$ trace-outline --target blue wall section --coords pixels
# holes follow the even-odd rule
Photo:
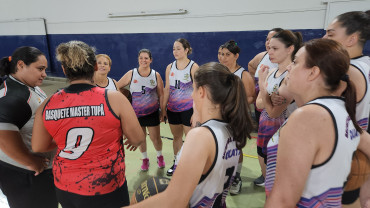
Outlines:
[[[1,47],[0,56],[9,56],[15,48],[24,45],[30,45],[38,48],[48,55],[48,47],[50,50],[51,58],[49,62],[49,75],[55,76],[64,77],[60,64],[55,60],[55,49],[60,43],[72,40],[81,40],[92,46],[96,47],[97,53],[103,53],[107,54],[111,57],[113,64],[109,76],[113,78],[118,79],[129,70],[138,66],[137,59],[138,51],[143,48],[147,48],[152,51],[153,59],[152,67],[160,73],[164,80],[166,66],[174,60],[172,53],[173,42],[179,38],[186,38],[190,43],[193,49],[193,53],[188,57],[200,65],[212,61],[217,61],[217,52],[220,45],[231,39],[235,40],[241,49],[241,52],[238,61],[240,65],[246,68],[249,61],[258,53],[265,50],[264,46],[266,35],[268,31],[239,31],[235,32],[207,32],[185,33],[156,33],[134,34],[77,34],[38,36],[0,36]],[[322,37],[326,32],[321,29],[315,29],[313,30],[295,30],[302,32],[304,41]],[[370,45],[369,42],[366,46],[364,54],[370,54]]]
[[[9,56],[11,56],[15,49],[22,46],[30,46],[35,47],[39,49],[45,54],[50,66],[50,56],[48,48],[48,41],[46,36],[44,35],[23,35],[21,36],[0,36],[0,57]],[[52,71],[50,67],[49,67],[47,71],[50,72]],[[52,55],[53,57],[56,55]]]

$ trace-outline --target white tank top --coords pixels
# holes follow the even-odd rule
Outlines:
[[[113,90],[117,90],[117,88],[112,78],[108,77],[107,76],[108,81],[108,85],[105,87],[100,86],[96,84],[96,86],[107,89]]]
[[[363,75],[366,81],[366,89],[364,97],[356,105],[356,119],[359,125],[362,129],[367,130],[368,126],[369,119],[370,105],[370,89],[369,91],[370,83],[370,57],[366,56],[362,56],[357,58],[351,59],[351,65],[358,69]],[[356,80],[351,80],[354,81]]]
[[[277,92],[283,80],[287,74],[287,71],[283,72],[279,77],[276,77],[276,74],[278,70],[278,68],[272,70],[275,70],[271,73],[270,74],[267,79],[267,84],[266,89],[269,95],[270,95],[274,92]]]
[[[245,68],[241,67],[239,69],[234,72],[234,75],[238,76],[241,80],[242,78],[243,72],[246,71]]]
[[[225,207],[225,200],[236,172],[236,167],[238,163],[240,152],[236,147],[236,143],[228,130],[227,131],[226,123],[216,120],[210,120],[201,125],[207,128],[213,133],[216,145],[216,153],[214,161],[209,171],[204,175],[202,175],[198,184],[194,191],[190,200],[190,207]],[[181,160],[181,156],[182,148],[177,157],[175,164],[177,166],[179,160]]]
[[[270,60],[268,53],[266,52],[264,56],[258,65],[255,73],[255,78],[258,78],[258,71],[260,70],[261,66],[261,65],[265,65],[269,66],[270,70],[278,67],[278,64],[276,63],[272,63]]]
[[[327,110],[332,117],[336,136],[333,151],[328,159],[321,164],[312,166],[301,197],[297,205],[299,207],[312,207],[315,205],[319,207],[341,207],[341,196],[343,192],[343,187],[351,168],[352,158],[354,151],[356,150],[360,140],[360,135],[356,130],[346,110],[344,101],[338,97],[320,97],[306,104],[313,104],[321,106]],[[280,129],[284,127],[285,123],[281,127],[270,140],[267,147],[267,165],[266,182],[265,186],[267,195],[271,192],[275,178],[276,164]],[[287,119],[286,123],[290,121]]]
[[[146,77],[141,76],[137,68],[134,68],[132,74],[130,86],[130,91],[132,95],[132,105],[137,117],[141,117],[146,115],[150,115],[159,109],[159,100],[157,92],[157,82],[156,71],[152,68],[150,74]]]
[[[174,112],[182,112],[191,109],[193,106],[193,100],[191,96],[193,90],[191,73],[191,69],[194,63],[195,62],[191,60],[187,66],[182,70],[178,70],[176,65],[177,61],[174,61],[171,66],[169,77],[170,87],[170,93],[168,102],[167,109]]]

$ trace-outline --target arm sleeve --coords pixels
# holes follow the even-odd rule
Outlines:
[[[0,130],[16,130],[15,127],[19,128],[18,129],[18,130],[22,128],[28,121],[31,117],[32,116],[32,112],[31,108],[25,99],[21,97],[15,96],[6,96],[0,99]]]

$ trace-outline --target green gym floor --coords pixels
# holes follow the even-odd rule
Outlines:
[[[147,150],[150,161],[150,166],[148,172],[141,172],[140,167],[142,162],[140,150],[138,149],[134,152],[125,150],[126,156],[126,175],[130,196],[143,180],[144,180],[151,176],[160,176],[167,177],[166,174],[167,169],[172,165],[173,157],[172,140],[166,138],[172,138],[172,137],[168,124],[161,123],[161,133],[163,144],[162,152],[167,166],[163,169],[159,169],[156,162],[156,152],[148,136],[147,137]],[[261,173],[257,157],[256,148],[256,133],[252,133],[252,139],[247,141],[247,145],[243,148],[244,156],[243,166],[241,174],[242,181],[243,183],[241,193],[234,196],[228,195],[226,199],[227,203],[227,207],[232,208],[246,207],[251,208],[263,207],[265,200],[264,188],[256,186],[254,186],[253,181],[255,178],[259,177]],[[46,79],[41,87],[45,92],[49,96],[58,89],[68,85],[64,79],[53,78]],[[0,208],[8,208],[6,199],[0,190]]]

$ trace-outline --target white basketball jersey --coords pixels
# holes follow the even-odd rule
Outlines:
[[[241,67],[239,69],[234,72],[234,75],[238,76],[241,80],[242,78],[243,72],[246,71],[245,68]]]
[[[210,130],[214,136],[216,147],[216,153],[214,161],[209,171],[204,176],[203,174],[190,200],[190,207],[224,207],[225,203],[225,200],[234,177],[238,163],[240,152],[236,147],[236,143],[230,133],[226,126],[227,124],[218,120],[210,120],[201,125]],[[176,167],[181,158],[182,148],[177,156]]]
[[[156,72],[154,69],[151,69],[151,71],[149,75],[145,77],[140,75],[137,68],[134,68],[132,74],[132,76],[130,86],[130,90],[131,94],[138,92],[142,93],[143,92],[143,88],[147,87],[150,88],[156,88],[157,85]]]
[[[260,70],[261,66],[261,65],[265,65],[269,66],[270,70],[278,67],[278,64],[276,63],[272,63],[270,60],[268,53],[266,51],[266,53],[258,65],[255,73],[255,77],[258,78],[258,71]]]
[[[117,90],[117,88],[112,78],[108,77],[107,76],[108,81],[108,85],[105,87],[104,87],[97,85],[99,87],[112,90]]]
[[[277,68],[271,73],[270,74],[267,79],[267,83],[266,89],[269,95],[270,93],[270,96],[273,92],[277,92],[283,80],[287,74],[287,71],[283,72],[279,77],[276,77],[276,73],[278,72],[278,68]]]
[[[170,93],[168,102],[167,109],[173,112],[182,112],[191,109],[193,106],[193,100],[191,96],[193,90],[191,73],[191,69],[194,63],[195,62],[191,60],[187,66],[182,70],[177,69],[177,61],[173,61],[170,71],[169,79],[170,87]]]
[[[366,56],[362,56],[357,58],[351,59],[351,65],[358,69],[363,75],[366,81],[366,89],[364,97],[356,105],[356,119],[359,125],[362,129],[367,130],[368,126],[369,119],[370,105],[370,89],[369,91],[370,83],[370,57]],[[356,80],[352,80],[353,82]]]
[[[306,104],[309,105],[319,105],[326,109],[332,117],[335,133],[335,144],[332,152],[329,158],[321,164],[313,165],[312,166],[301,197],[297,205],[299,207],[341,207],[341,196],[343,192],[343,187],[346,180],[351,169],[352,157],[355,150],[356,150],[360,140],[360,135],[356,130],[346,110],[344,101],[338,97],[320,97]],[[277,152],[278,152],[279,135],[280,129],[270,140],[268,144],[266,182],[265,186],[267,195],[271,192],[275,178]],[[286,123],[290,121],[287,119]]]
[[[137,117],[140,117],[148,115],[158,110],[159,108],[159,98],[157,92],[157,82],[156,71],[152,68],[150,74],[146,77],[141,76],[137,68],[133,69],[131,81],[130,86],[130,90],[132,97],[132,105]]]

